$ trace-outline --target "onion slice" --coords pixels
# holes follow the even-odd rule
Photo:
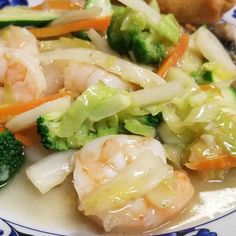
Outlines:
[[[74,21],[84,20],[91,19],[98,17],[102,13],[102,9],[99,7],[92,7],[94,8],[86,9],[72,10],[67,12],[63,14],[57,19],[55,20],[50,24],[51,26],[63,24]]]
[[[158,26],[161,18],[161,16],[158,12],[143,1],[141,0],[117,0],[122,3],[128,7],[134,10],[135,11],[143,13],[147,18],[149,22],[153,25]]]
[[[91,28],[88,32],[88,37],[89,37],[91,41],[99,51],[101,51],[110,55],[115,55],[113,56],[119,57],[119,55],[114,51],[110,48],[105,38],[102,37],[96,30],[92,29]]]
[[[53,61],[64,61],[68,60],[95,65],[101,67],[106,70],[119,76],[124,81],[140,85],[142,87],[151,87],[160,85],[166,83],[165,80],[153,72],[149,71],[149,70],[127,61],[104,53],[96,50],[91,49],[79,48],[72,48],[70,49],[63,49],[42,53],[40,56],[41,61],[45,63],[50,63]]]
[[[210,61],[215,62],[220,65],[221,65],[227,70],[235,75],[236,73],[236,67],[233,62],[229,55],[220,42],[209,30],[204,27],[201,27],[196,33],[196,43],[199,49],[205,58]]]
[[[52,154],[44,158],[32,165],[26,169],[26,173],[28,177],[38,190],[43,194],[47,193],[49,190],[58,185],[62,183],[66,178],[74,169],[73,155],[75,151],[68,151],[64,152],[60,152]]]
[[[52,112],[62,112],[69,108],[71,105],[71,97],[69,96],[64,96],[66,97],[59,98],[53,101],[47,102],[35,108],[15,116],[7,122],[6,127],[13,132],[16,132],[24,130],[31,127],[35,125],[36,123],[37,118],[42,115],[45,115]]]
[[[178,96],[181,96],[182,93],[183,95],[184,89],[182,82],[177,80],[175,80],[162,85],[156,87],[150,88],[148,88],[132,92],[131,93],[131,94],[135,101],[139,106],[146,106],[160,103],[169,101]]]

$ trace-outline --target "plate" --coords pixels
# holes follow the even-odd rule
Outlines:
[[[98,228],[94,224],[78,213],[76,203],[76,195],[73,189],[70,178],[67,179],[65,183],[49,192],[49,193],[43,196],[30,184],[25,174],[24,169],[12,182],[10,185],[1,190],[0,199],[0,236],[36,235],[49,236],[56,235],[60,236],[69,235],[79,236],[106,235]],[[236,171],[232,171],[227,177],[225,181],[225,189],[218,183],[213,183],[209,186],[212,190],[208,191],[204,184],[199,184],[200,195],[196,196],[195,203],[180,215],[176,217],[176,221],[161,228],[158,235],[167,236],[235,236],[236,210],[236,185],[234,185],[236,175]],[[222,20],[232,23],[236,25],[236,6],[231,11],[225,14]],[[43,150],[29,149],[27,151],[32,158],[28,164],[39,157],[39,155],[46,155]],[[44,0],[33,0],[28,3],[32,6],[38,4]],[[25,3],[25,0],[10,1],[10,2]]]

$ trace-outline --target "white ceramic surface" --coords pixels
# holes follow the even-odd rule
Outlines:
[[[31,235],[82,235],[80,236],[103,234],[96,227],[77,212],[76,207],[75,194],[72,187],[70,178],[60,187],[55,189],[48,194],[42,197],[33,186],[31,186],[25,175],[24,170],[12,183],[10,186],[1,190],[0,199],[0,236],[19,235],[23,233]],[[224,190],[219,189],[215,184],[213,192],[202,191],[202,196],[198,196],[199,203],[192,209],[193,215],[189,218],[187,214],[183,215],[183,219],[176,227],[174,224],[170,225],[167,234],[164,229],[159,232],[166,236],[218,236],[236,236],[236,231],[235,227],[236,221],[236,185],[230,185]],[[236,25],[236,7],[223,17],[223,20],[230,22]],[[36,5],[44,0],[34,0],[29,1],[30,5]],[[229,183],[234,182],[234,179],[229,177]],[[35,154],[35,150],[27,150],[30,152]],[[236,171],[233,176],[236,177]],[[23,187],[20,190],[19,186]]]

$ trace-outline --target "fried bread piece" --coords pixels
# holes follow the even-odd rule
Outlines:
[[[217,22],[225,12],[232,8],[236,3],[236,0],[157,0],[159,4],[162,13],[173,13],[176,17],[180,23],[187,23],[200,25],[201,24],[207,24]]]

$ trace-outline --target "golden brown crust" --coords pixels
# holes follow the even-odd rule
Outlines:
[[[183,23],[200,24],[204,24],[213,23],[219,20],[223,14],[231,8],[236,4],[236,0],[158,0],[159,5],[162,13],[173,13],[177,18],[179,22]]]

